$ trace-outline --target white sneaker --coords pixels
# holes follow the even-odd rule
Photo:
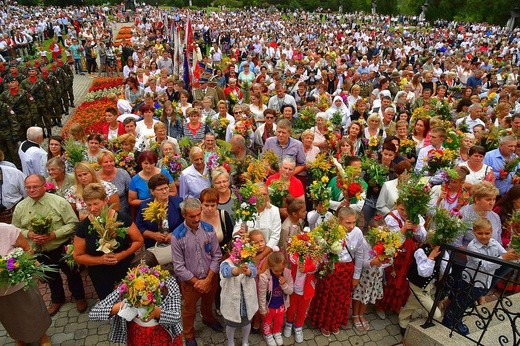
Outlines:
[[[304,340],[303,332],[302,327],[298,327],[300,328],[294,328],[295,338],[295,342],[298,343],[302,343]]]
[[[284,331],[283,332],[283,336],[287,338],[289,338],[292,334],[292,329],[293,325],[290,323],[285,323]]]
[[[277,344],[274,338],[273,337],[272,333],[271,335],[265,335],[264,338],[268,346],[277,346]]]
[[[275,335],[274,333],[274,338],[277,346],[281,346],[284,345],[284,340],[283,342],[282,334],[280,333],[276,333]]]

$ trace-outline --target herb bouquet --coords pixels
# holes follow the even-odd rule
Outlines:
[[[128,232],[128,227],[120,227],[124,224],[116,219],[116,214],[109,216],[111,208],[106,205],[101,212],[100,216],[95,217],[91,213],[88,217],[91,222],[89,228],[89,232],[95,231],[99,238],[97,251],[100,251],[106,254],[111,253],[119,247],[119,243],[117,238],[124,238]]]

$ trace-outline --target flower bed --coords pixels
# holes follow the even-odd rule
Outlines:
[[[120,41],[124,39],[129,39],[133,36],[132,31],[132,27],[127,26],[123,26],[119,31],[116,37],[115,41]]]
[[[67,123],[63,129],[62,134],[64,137],[68,137],[68,133],[71,126],[77,123],[81,124],[87,134],[90,133],[101,133],[102,125],[105,120],[105,109],[109,107],[115,107],[116,105],[114,102],[106,98],[101,98],[97,100],[84,102],[79,106],[74,114]]]
[[[89,88],[89,92],[93,92],[105,89],[109,89],[121,86],[123,81],[123,77],[97,77],[93,82],[91,87]]]

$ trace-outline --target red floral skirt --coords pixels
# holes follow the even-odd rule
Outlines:
[[[350,309],[352,285],[352,281],[354,270],[354,262],[344,263],[339,262],[335,264],[335,272],[317,280],[316,292],[311,304],[308,314],[308,319],[315,327],[329,331],[339,329],[342,325],[346,326],[348,324]]]
[[[127,346],[156,346],[154,345],[182,346],[182,336],[180,335],[176,336],[173,340],[168,332],[160,325],[149,327],[145,327],[141,326],[134,322],[131,322],[127,324],[128,331],[127,340]]]
[[[400,249],[401,251],[395,259],[393,266],[390,266],[385,269],[385,284],[383,290],[383,299],[376,301],[376,309],[390,312],[399,313],[401,309],[406,303],[410,294],[407,276],[409,270],[414,259],[414,253],[416,249],[416,243],[411,239],[406,239]]]

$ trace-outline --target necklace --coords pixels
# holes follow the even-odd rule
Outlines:
[[[453,194],[450,191],[448,186],[446,186],[446,192],[447,190],[446,198],[445,198],[448,203],[451,204],[455,203],[458,199],[461,194],[462,190],[463,189],[459,189],[459,190],[455,195],[454,197],[450,196]]]

